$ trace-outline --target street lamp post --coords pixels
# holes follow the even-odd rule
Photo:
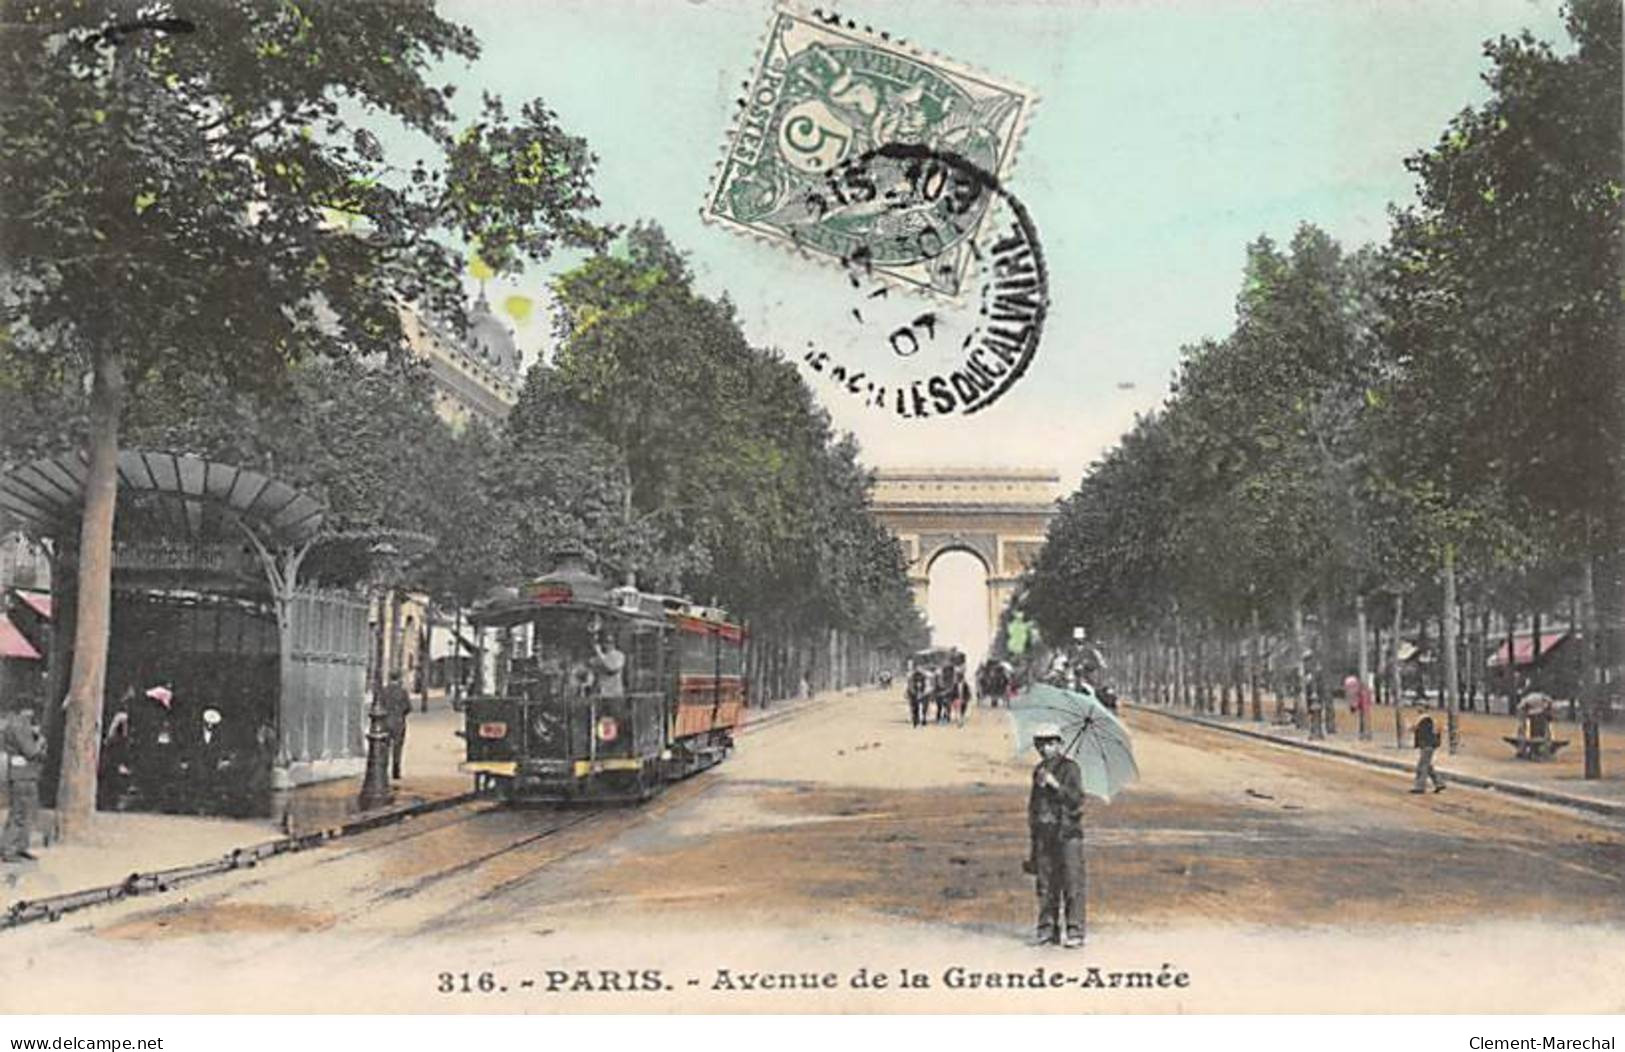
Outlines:
[[[390,734],[386,725],[387,713],[382,701],[384,612],[381,605],[378,610],[378,635],[372,679],[371,702],[368,711],[367,754],[365,775],[359,799],[359,808],[364,811],[386,806],[393,801],[394,795],[389,776]],[[398,553],[395,546],[386,541],[374,545],[369,552],[374,559],[375,594],[383,595],[382,587],[390,581],[393,570],[393,562]]]

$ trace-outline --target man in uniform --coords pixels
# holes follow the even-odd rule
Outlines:
[[[601,631],[593,640],[594,654],[591,664],[596,676],[597,691],[599,698],[618,699],[625,696],[624,674],[626,666],[626,656],[618,647],[611,633]]]
[[[1057,943],[1066,948],[1080,948],[1085,942],[1085,904],[1082,814],[1084,796],[1079,765],[1063,754],[1060,729],[1049,724],[1036,729],[1033,741],[1042,758],[1034,769],[1029,804],[1030,857],[1028,867],[1036,877],[1039,914],[1034,946]]]
[[[381,699],[385,715],[385,723],[390,739],[392,778],[399,781],[402,776],[402,763],[408,718],[412,710],[411,697],[402,684],[400,671],[394,670],[389,673],[389,682],[383,689]]]
[[[0,861],[9,862],[35,859],[30,850],[33,826],[37,820],[39,808],[39,781],[45,748],[44,737],[34,720],[33,709],[24,709],[0,723],[0,754],[4,754],[5,776],[8,788],[8,815],[0,840]]]

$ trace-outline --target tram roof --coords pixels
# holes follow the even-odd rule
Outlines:
[[[551,574],[518,589],[505,589],[482,602],[470,616],[474,622],[491,626],[518,624],[544,609],[615,615],[664,623],[678,627],[689,625],[699,628],[740,630],[721,609],[700,607],[675,597],[642,592],[630,587],[605,588],[597,578],[589,576],[566,582]]]

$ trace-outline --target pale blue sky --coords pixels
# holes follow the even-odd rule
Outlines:
[[[1007,185],[1031,211],[1050,265],[1052,308],[1045,337],[1029,374],[997,404],[975,417],[911,421],[867,407],[812,373],[804,373],[840,428],[855,431],[873,465],[968,464],[1055,467],[1069,490],[1087,464],[1164,395],[1181,346],[1229,331],[1245,244],[1263,232],[1284,242],[1301,220],[1314,221],[1350,247],[1386,236],[1386,205],[1412,196],[1402,157],[1434,142],[1453,112],[1484,99],[1482,41],[1525,28],[1566,48],[1557,4],[1548,0],[1430,0],[1426,2],[1014,2],[971,4],[960,0],[894,0],[841,6],[842,14],[1033,89],[1041,96]],[[844,319],[850,296],[837,277],[781,250],[702,223],[698,211],[772,6],[762,0],[464,0],[444,4],[446,14],[474,28],[486,50],[478,63],[454,76],[467,89],[489,89],[514,103],[539,95],[601,158],[596,185],[605,221],[658,220],[690,257],[704,291],[732,295],[752,342],[796,353],[811,341],[839,356],[871,353]],[[491,291],[538,294],[548,275],[540,270]],[[539,346],[547,324],[538,317],[519,331],[523,345]]]

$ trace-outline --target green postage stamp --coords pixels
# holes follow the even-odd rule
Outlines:
[[[776,10],[703,212],[706,218],[848,266],[860,259],[865,270],[953,298],[961,293],[978,234],[988,219],[990,196],[968,188],[956,201],[955,187],[913,186],[894,188],[876,180],[869,160],[886,147],[915,146],[955,160],[995,181],[1010,170],[1023,126],[1037,100],[1034,93],[923,52],[887,35],[824,12],[803,15],[783,6]],[[895,171],[895,176],[921,181],[920,168]]]

